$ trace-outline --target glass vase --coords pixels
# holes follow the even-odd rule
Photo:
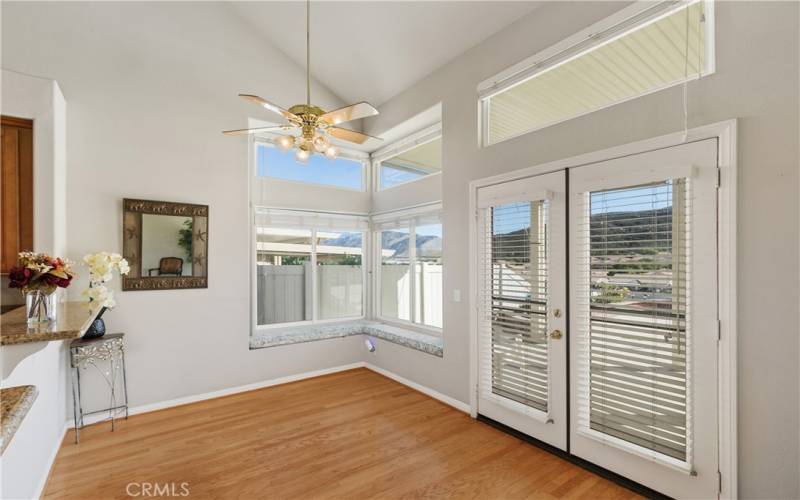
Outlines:
[[[30,290],[25,293],[27,320],[27,324],[30,326],[56,321],[57,317],[57,293],[53,292],[49,294],[41,290]]]

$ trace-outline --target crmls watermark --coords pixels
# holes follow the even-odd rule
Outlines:
[[[126,490],[127,495],[133,497],[186,497],[190,494],[188,482],[174,483],[176,482],[162,483],[138,482],[127,483]]]

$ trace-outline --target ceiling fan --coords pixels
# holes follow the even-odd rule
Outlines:
[[[297,129],[298,135],[281,135],[275,141],[278,147],[285,151],[296,148],[295,158],[301,162],[306,162],[314,152],[322,154],[334,160],[340,152],[330,141],[329,136],[341,140],[361,145],[369,139],[382,139],[338,126],[340,124],[366,117],[377,115],[379,110],[367,102],[361,102],[327,112],[321,108],[311,104],[310,43],[310,0],[306,1],[306,31],[307,81],[306,104],[297,104],[287,110],[256,95],[239,94],[240,97],[259,105],[283,117],[288,123],[283,125],[223,131],[227,135],[244,135]]]

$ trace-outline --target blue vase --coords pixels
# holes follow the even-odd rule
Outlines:
[[[95,319],[86,331],[82,338],[87,339],[99,338],[106,334],[106,327],[102,316],[108,308],[103,307],[100,311]]]

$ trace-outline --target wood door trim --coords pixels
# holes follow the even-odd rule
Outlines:
[[[1,239],[0,273],[6,274],[16,262],[18,252],[33,250],[34,202],[33,151],[33,120],[5,116],[1,116],[2,141],[2,179],[0,183],[3,209]]]
[[[33,127],[33,120],[29,119],[22,118],[3,115],[0,117],[0,121],[3,126],[12,126],[16,127],[32,129]]]

